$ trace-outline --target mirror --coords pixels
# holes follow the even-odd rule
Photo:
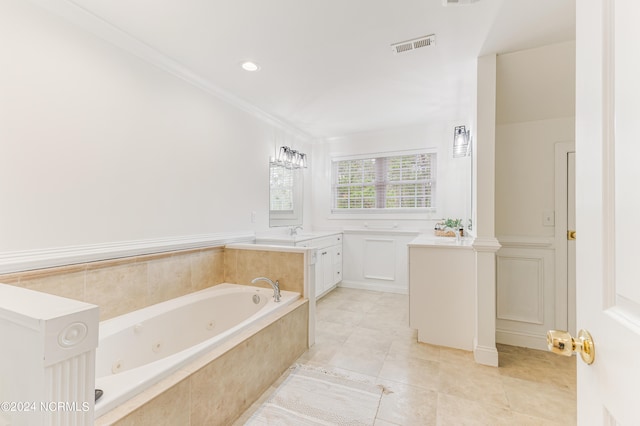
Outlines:
[[[278,227],[302,225],[303,219],[302,211],[303,201],[303,176],[302,169],[296,168],[290,168],[270,161],[270,172],[269,227]]]

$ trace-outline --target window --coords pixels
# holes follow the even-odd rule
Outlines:
[[[435,207],[435,199],[436,153],[422,152],[398,155],[334,160],[332,166],[333,192],[332,212],[367,211],[411,211],[422,210]]]

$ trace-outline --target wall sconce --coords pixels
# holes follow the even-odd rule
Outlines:
[[[279,151],[275,163],[286,167],[293,168],[307,168],[307,158],[306,154],[297,151],[290,148],[286,146],[282,146]]]
[[[464,157],[468,155],[470,150],[470,130],[466,130],[466,126],[456,126],[454,130],[453,155],[454,158]]]

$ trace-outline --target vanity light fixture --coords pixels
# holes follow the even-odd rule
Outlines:
[[[307,157],[305,153],[301,153],[286,146],[282,146],[279,150],[275,163],[282,165],[289,168],[307,168]]]
[[[456,126],[454,129],[453,156],[455,158],[464,157],[468,155],[470,150],[470,130],[466,130],[466,126]]]
[[[246,71],[252,72],[260,70],[260,66],[256,63],[251,61],[246,61],[241,64],[241,67]]]

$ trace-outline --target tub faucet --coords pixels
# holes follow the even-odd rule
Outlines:
[[[293,226],[290,230],[290,235],[293,236],[297,235],[297,229],[301,230],[304,228],[301,226]]]
[[[272,286],[274,291],[274,301],[276,302],[280,302],[280,297],[281,297],[280,293],[279,282],[277,279],[275,282],[270,279],[266,277],[257,277],[252,280],[251,283],[254,284],[257,282],[262,281],[266,282]]]

